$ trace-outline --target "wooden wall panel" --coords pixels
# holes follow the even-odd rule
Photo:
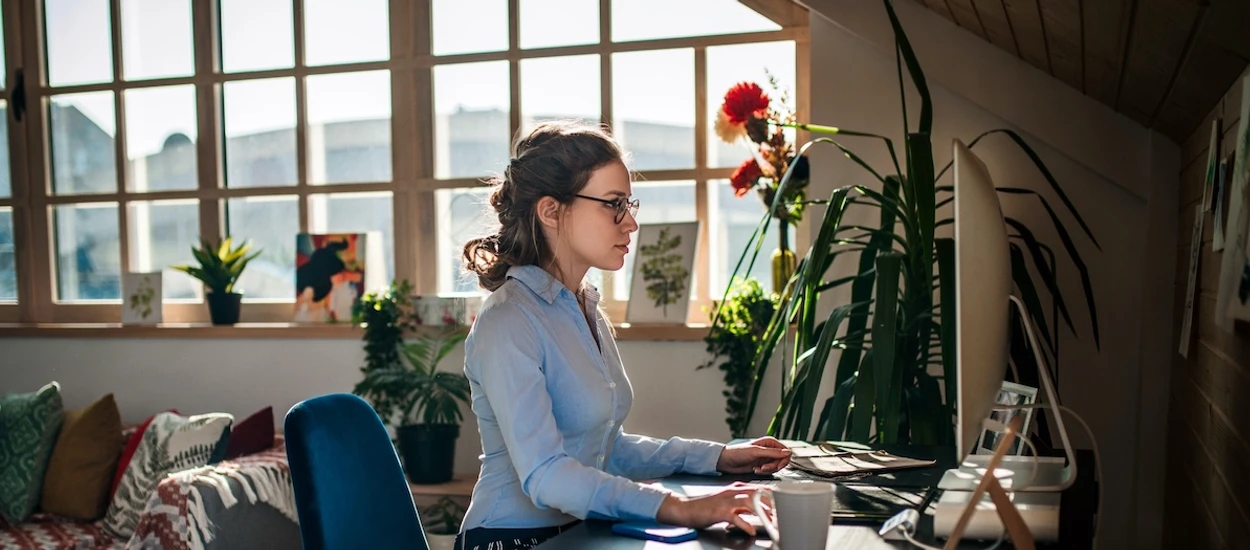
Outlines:
[[[1042,16],[1042,25],[1044,29],[1046,43],[1049,53],[1049,61],[1052,74],[1077,90],[1085,91],[1083,27],[1081,0],[1038,0]]]
[[[1038,0],[1001,0],[1005,12],[1021,58],[1046,73],[1053,74],[1047,42],[1047,37],[1043,27],[1043,21]]]
[[[961,27],[983,38],[987,36],[979,16],[973,4],[972,0],[946,0],[946,3],[956,23]]]
[[[973,6],[984,28],[987,40],[1013,55],[1020,55],[1002,0],[972,0]]]
[[[1086,85],[1085,92],[1092,97],[1105,104],[1113,105],[1119,92],[1119,78],[1124,56],[1125,44],[1133,18],[1135,0],[1088,0],[1083,3],[1085,54],[1084,72]]]
[[[1175,32],[1175,26],[1180,24],[1187,30],[1191,29],[1201,10],[1190,0],[1157,0],[1141,3],[1132,34],[1130,54],[1116,107],[1123,113],[1147,126],[1151,124],[1158,108],[1168,91],[1176,70],[1184,55],[1190,32]]]
[[[1198,295],[1195,302],[1192,338],[1187,359],[1174,353],[1168,409],[1167,452],[1163,546],[1167,548],[1250,548],[1250,459],[1250,323],[1238,322],[1231,333],[1217,326],[1216,298],[1222,253],[1212,251],[1209,242],[1211,231],[1204,230],[1199,263]],[[1184,258],[1185,271],[1177,271],[1176,287],[1179,299],[1173,304],[1179,328],[1188,273],[1188,248],[1197,198],[1201,196],[1210,135],[1210,122],[1217,117],[1224,117],[1220,143],[1221,155],[1233,150],[1241,88],[1238,82],[1215,106],[1199,118],[1202,122],[1182,141],[1183,167],[1180,177],[1179,246],[1175,253]],[[1214,220],[1208,211],[1204,226],[1214,228]]]

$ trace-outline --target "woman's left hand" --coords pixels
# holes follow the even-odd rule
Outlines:
[[[730,474],[739,474],[752,473],[762,475],[775,473],[790,463],[791,451],[784,444],[772,437],[762,437],[749,442],[725,447],[722,452],[717,462],[716,468],[718,472]]]

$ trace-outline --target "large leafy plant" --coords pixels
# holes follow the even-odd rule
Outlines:
[[[717,311],[721,321],[712,327],[704,340],[711,358],[697,369],[704,369],[715,365],[723,374],[726,389],[722,392],[726,399],[726,421],[732,438],[747,438],[749,419],[747,409],[755,376],[755,358],[769,322],[775,311],[776,294],[766,292],[758,280],[751,278],[745,280],[735,280],[727,297]]]
[[[210,292],[221,294],[232,293],[246,266],[260,254],[260,250],[252,251],[252,245],[249,241],[234,247],[232,237],[227,236],[215,245],[202,239],[199,247],[191,246],[191,252],[200,265],[176,265],[171,268],[182,271],[203,282]]]
[[[361,370],[364,376],[352,392],[371,401],[382,418],[403,425],[412,423],[457,425],[464,419],[458,404],[468,403],[470,396],[469,383],[463,374],[437,370],[438,363],[468,336],[465,327],[417,328],[412,310],[410,282],[399,281],[383,292],[371,292],[362,297],[354,319],[364,327],[366,363]],[[411,340],[404,340],[408,333],[413,333]]]
[[[794,346],[784,378],[782,398],[767,433],[786,438],[933,444],[952,443],[955,387],[955,324],[954,241],[937,235],[937,230],[954,220],[937,218],[939,210],[953,201],[953,187],[937,185],[951,165],[936,171],[932,146],[933,108],[924,73],[889,0],[882,0],[895,35],[899,87],[906,139],[901,150],[886,136],[828,126],[771,120],[769,124],[792,127],[824,135],[801,146],[799,156],[814,146],[831,146],[873,177],[877,185],[840,187],[819,203],[827,206],[810,247],[785,287],[753,359],[754,380],[745,415],[752,417],[766,372],[783,337],[793,330]],[[1058,356],[1057,317],[1053,339],[1047,325],[1039,288],[1048,292],[1058,315],[1075,335],[1069,308],[1057,283],[1054,250],[1038,240],[1028,225],[1009,217],[1004,220],[1010,231],[1010,254],[1015,285],[1041,330],[1049,354]],[[1079,272],[1095,344],[1099,343],[1098,321],[1089,274],[1071,235],[1048,200],[1033,190],[1000,186],[999,193],[1031,196],[1043,206],[1067,256]],[[1030,159],[1095,248],[1099,246],[1092,233],[1036,152],[1015,132],[1000,128],[983,133],[968,143],[973,148],[987,136],[1005,136]],[[840,141],[842,137],[870,140],[886,147],[892,164],[882,170],[871,165]],[[763,245],[769,222],[764,216],[735,268],[735,274],[750,270]],[[827,292],[850,285],[851,303],[839,304],[818,318],[818,306]],[[914,130],[908,122],[904,68],[922,101]],[[852,207],[876,209],[879,213],[878,226],[858,226],[843,220]],[[839,352],[832,374],[834,394],[818,404],[818,395],[834,349]],[[829,271],[840,255],[858,262],[856,272],[837,278]],[[795,171],[792,165],[783,176],[770,211],[779,209]],[[713,321],[713,332],[737,321],[723,307]],[[940,365],[941,376],[931,374]]]

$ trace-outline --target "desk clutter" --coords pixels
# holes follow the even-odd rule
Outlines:
[[[818,477],[832,479],[854,478],[905,469],[929,467],[935,465],[937,461],[911,458],[896,455],[884,450],[850,450],[828,443],[811,443],[796,441],[784,442],[793,452],[790,463],[793,468]]]

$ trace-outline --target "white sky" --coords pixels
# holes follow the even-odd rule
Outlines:
[[[694,125],[693,50],[683,49],[619,54],[613,58],[614,118]],[[123,65],[128,80],[193,74],[190,0],[121,0]],[[109,81],[112,73],[108,0],[45,0],[50,83],[54,86]],[[388,0],[305,0],[306,58],[311,66],[389,58]],[[614,40],[700,35],[777,29],[772,23],[733,0],[616,0],[612,8]],[[294,61],[291,0],[221,0],[223,70],[230,72],[292,67]],[[599,60],[594,55],[526,60],[521,62],[523,115],[599,116]],[[507,48],[506,0],[433,0],[433,50],[436,55],[502,50]],[[194,89],[188,86],[128,91],[124,96],[131,159],[158,151],[167,136],[177,131],[196,139]],[[391,105],[389,75],[381,71],[310,77],[307,82],[309,122],[318,123],[390,116]],[[295,115],[293,78],[228,83],[224,89],[226,135],[232,136],[294,126]],[[598,0],[520,0],[522,48],[594,43],[598,40]],[[437,66],[434,75],[436,112],[445,113],[458,109],[509,109],[507,62]],[[719,107],[719,94],[737,80],[762,78],[766,66],[792,87],[794,82],[793,44],[781,43],[708,48],[709,108]],[[106,132],[116,131],[109,92],[64,96],[55,100],[74,103]]]

